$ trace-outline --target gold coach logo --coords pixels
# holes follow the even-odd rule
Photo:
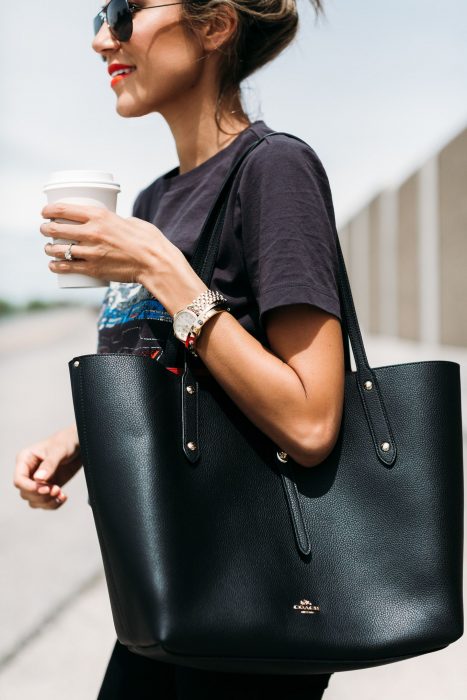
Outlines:
[[[308,600],[302,599],[299,604],[295,604],[293,607],[294,610],[298,610],[302,614],[313,614],[320,611],[319,605],[314,605]]]

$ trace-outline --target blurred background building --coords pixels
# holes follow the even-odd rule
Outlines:
[[[339,235],[360,323],[367,332],[428,343],[467,347],[467,127],[459,133],[394,187],[382,190],[339,227]]]

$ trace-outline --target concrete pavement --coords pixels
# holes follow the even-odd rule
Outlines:
[[[16,453],[22,448],[72,423],[74,419],[67,363],[74,355],[95,352],[96,338],[95,322],[96,313],[86,309],[58,309],[47,312],[36,312],[0,323],[0,359],[1,417],[0,426],[1,474],[0,545],[2,556],[0,579],[2,594],[0,601],[0,669],[8,668],[10,662],[20,660],[39,631],[53,629],[60,616],[95,581],[101,570],[101,561],[82,471],[77,474],[67,488],[70,500],[63,508],[55,512],[30,509],[12,485],[13,471]],[[3,675],[0,671],[0,699],[7,700],[14,689],[3,689]]]
[[[2,419],[0,423],[1,477],[0,544],[2,553],[0,615],[0,700],[54,700],[65,696],[69,700],[94,700],[115,638],[91,511],[87,503],[83,473],[79,472],[66,489],[70,497],[67,504],[56,513],[29,509],[11,485],[15,456],[19,449],[71,423],[73,415],[67,362],[76,355],[96,352],[96,312],[85,309],[54,310],[0,323],[0,378],[2,389]],[[326,700],[463,700],[467,697],[466,636],[444,650],[375,669],[334,674],[325,695]],[[467,352],[458,348],[422,347],[415,343],[363,335],[370,365],[374,367],[427,359],[447,359],[461,363],[464,407],[467,396]]]

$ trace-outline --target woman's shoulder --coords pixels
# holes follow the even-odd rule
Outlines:
[[[329,180],[324,165],[316,151],[311,145],[302,138],[288,132],[276,131],[269,135],[265,135],[261,142],[248,154],[239,169],[237,194],[240,198],[249,196],[253,190],[262,189],[268,190],[275,189],[280,186],[289,192],[295,188],[316,191],[327,200],[332,198]]]
[[[306,172],[328,185],[327,175],[322,161],[314,148],[304,139],[291,133],[274,130],[268,130],[269,134],[264,134],[261,142],[246,157],[239,171],[239,181],[243,177],[249,180],[253,177],[275,177],[281,179],[287,178],[292,174]]]

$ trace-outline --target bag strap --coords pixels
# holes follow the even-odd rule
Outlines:
[[[381,393],[373,371],[369,366],[355,309],[345,264],[336,227],[334,231],[338,256],[338,274],[339,294],[342,316],[342,328],[344,343],[345,365],[347,372],[351,372],[348,343],[350,339],[356,366],[355,377],[377,457],[382,464],[388,467],[392,466],[396,457],[396,445]],[[207,216],[191,261],[192,267],[206,285],[210,287],[226,213],[228,201],[234,178],[242,162],[265,138],[281,134],[294,138],[309,146],[302,139],[286,132],[270,132],[249,146],[233,165],[225,178],[218,195]],[[168,338],[164,357],[166,366],[179,366],[179,362],[183,357],[184,367],[181,385],[182,427],[182,448],[188,460],[193,464],[198,461],[200,453],[198,438],[198,383],[190,365],[191,361],[189,352],[173,334]],[[294,478],[293,467],[280,458],[280,449],[276,454],[276,467],[279,471],[286,496],[288,510],[292,521],[297,548],[302,555],[310,556],[311,546],[304,519],[300,496]],[[193,386],[190,394],[186,392],[187,385]]]
[[[350,356],[348,346],[349,339],[356,365],[356,379],[378,459],[386,466],[392,466],[396,457],[396,444],[376,378],[368,362],[354,304],[346,268],[336,227],[334,228],[338,257],[338,281],[342,318],[342,327],[346,360],[346,369],[350,371]],[[232,166],[222,184],[218,195],[207,216],[190,263],[200,278],[210,287],[216,260],[229,197],[233,182],[240,166],[248,155],[265,139],[277,135],[289,136],[309,146],[304,140],[292,134],[274,131],[266,134],[248,147]],[[184,371],[189,369],[190,353],[173,334],[168,338],[164,355],[166,359],[165,366],[180,366],[176,360],[184,361]]]

